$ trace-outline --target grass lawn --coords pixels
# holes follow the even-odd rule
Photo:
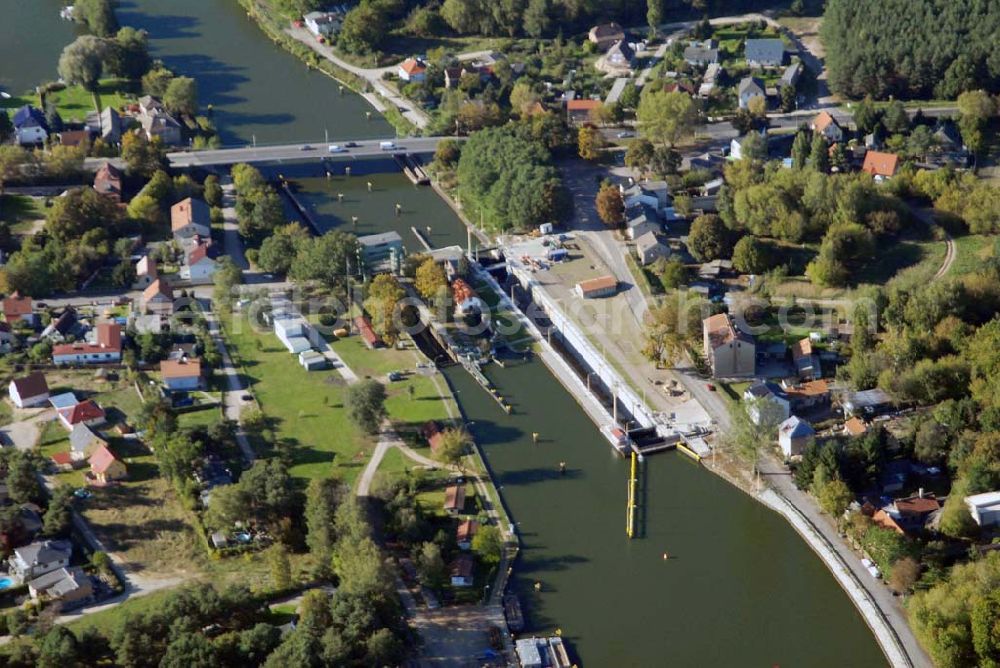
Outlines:
[[[958,276],[974,273],[980,269],[983,262],[991,257],[995,241],[995,237],[984,235],[976,235],[968,234],[955,237],[954,241],[956,246],[956,257],[949,271],[949,275]]]
[[[46,216],[45,199],[18,195],[1,195],[0,200],[0,221],[9,225],[12,233],[16,235],[24,235],[29,234],[37,221],[44,220]]]
[[[177,416],[178,420],[178,426],[183,429],[190,429],[198,427],[210,427],[218,423],[224,419],[220,407],[210,407],[202,410],[192,411],[181,413]]]
[[[83,121],[88,113],[94,110],[94,103],[92,93],[78,86],[67,86],[64,90],[49,93],[46,97],[47,101],[54,103],[61,118],[67,122],[74,120]],[[128,81],[115,79],[103,79],[99,83],[96,91],[100,107],[111,106],[119,109],[128,102],[131,96],[127,93]],[[15,109],[28,104],[38,106],[39,102],[37,96],[33,94],[25,94],[20,96],[13,96],[9,99],[0,100],[0,107]]]
[[[243,319],[234,328],[232,319],[226,326],[227,343],[236,352],[245,376],[270,423],[276,442],[287,449],[292,461],[291,474],[303,480],[329,476],[335,472],[349,484],[360,474],[373,448],[374,440],[361,432],[351,423],[343,407],[346,383],[335,370],[306,372],[271,332],[258,333]],[[235,314],[232,318],[244,318]]]

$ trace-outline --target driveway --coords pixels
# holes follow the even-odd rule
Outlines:
[[[47,423],[57,418],[54,412],[51,408],[16,411],[22,415],[22,419],[0,428],[0,441],[5,445],[10,444],[20,450],[32,450],[38,442],[42,431]]]

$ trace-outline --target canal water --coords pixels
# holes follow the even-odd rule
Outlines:
[[[58,59],[63,48],[74,40],[80,29],[75,23],[59,18],[59,11],[64,5],[73,4],[67,0],[0,0],[0,90],[13,94],[21,94],[42,83],[56,80]]]
[[[628,541],[624,534],[627,464],[614,456],[594,425],[539,361],[503,369],[491,368],[487,374],[515,409],[509,416],[459,367],[446,371],[518,526],[523,547],[512,584],[523,596],[530,629],[542,632],[561,628],[578,659],[586,666],[694,666],[873,667],[887,665],[871,633],[822,563],[783,519],[680,455],[668,453],[648,458],[641,492],[640,539]],[[327,128],[333,138],[392,134],[384,120],[365,121],[366,102],[354,95],[341,95],[334,81],[313,72],[265,39],[233,0],[121,0],[119,21],[149,30],[155,54],[180,73],[198,77],[202,102],[214,104],[216,118],[226,142],[317,140]],[[466,242],[464,228],[447,206],[428,189],[413,188],[399,173],[366,175],[336,176],[331,182],[310,169],[281,165],[322,226],[349,228],[360,234],[396,229],[411,248],[417,247],[409,226],[428,227],[435,246]],[[5,84],[17,91],[51,77],[61,44],[72,40],[73,28],[57,19],[58,3],[51,0],[0,0],[0,53]],[[394,203],[403,204],[403,216],[395,218]],[[31,37],[14,47],[13,35]],[[533,445],[530,432],[540,432],[540,443]],[[557,472],[561,461],[569,468],[564,476]]]
[[[373,112],[369,121],[365,114],[373,109],[362,97],[347,90],[341,93],[337,83],[324,74],[309,69],[295,57],[270,41],[234,0],[120,0],[117,11],[119,23],[148,30],[153,54],[178,73],[195,78],[198,83],[200,103],[204,109],[210,104],[224,144],[321,141],[328,131],[330,138],[349,139],[395,136],[394,129],[379,115]]]
[[[328,162],[331,176],[327,177],[323,167],[317,162],[275,165],[264,168],[266,174],[273,177],[279,175],[288,180],[300,203],[308,209],[320,232],[338,229],[351,232],[360,236],[395,230],[403,239],[404,246],[411,255],[426,250],[412,230],[416,227],[435,249],[451,245],[466,246],[467,240],[465,228],[443,200],[430,187],[413,185],[399,170],[392,159],[364,159],[359,160],[332,160]],[[397,215],[396,204],[402,205]],[[350,176],[345,172],[350,167]]]

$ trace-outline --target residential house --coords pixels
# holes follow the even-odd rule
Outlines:
[[[210,238],[211,232],[210,210],[207,204],[202,200],[189,197],[171,206],[171,228],[174,239],[180,242],[198,236],[205,238]]]
[[[814,132],[820,134],[831,144],[838,142],[843,141],[844,137],[843,129],[832,115],[826,111],[821,111],[813,120],[810,125],[810,129]]]
[[[473,585],[474,562],[473,557],[469,554],[459,554],[452,563],[450,571],[450,577],[451,585],[455,587],[469,587]]]
[[[9,395],[13,404],[18,408],[24,409],[48,403],[49,397],[49,390],[45,376],[41,371],[35,371],[26,376],[15,378],[9,383]]]
[[[784,71],[781,77],[777,83],[777,88],[780,90],[788,86],[795,87],[800,79],[803,68],[799,61],[788,66]]]
[[[894,531],[902,535],[917,533],[923,530],[929,518],[940,510],[941,504],[934,494],[925,494],[921,488],[917,495],[896,499],[891,503],[875,512],[872,518],[875,524]]]
[[[113,108],[109,106],[104,108],[99,117],[99,122],[98,131],[102,140],[106,143],[112,145],[120,143],[122,135],[122,124],[120,114]]]
[[[303,22],[305,26],[314,36],[326,39],[338,33],[341,27],[342,23],[340,14],[332,12],[313,11],[303,15]]]
[[[139,111],[137,118],[148,141],[158,137],[166,145],[176,145],[182,142],[181,124],[169,114],[163,106],[161,102],[151,96],[147,95],[139,98]]]
[[[53,363],[57,365],[70,364],[97,364],[121,361],[122,343],[122,335],[121,326],[115,323],[99,323],[96,328],[96,334],[94,342],[78,342],[53,346]]]
[[[107,441],[100,437],[88,425],[79,423],[73,426],[69,439],[70,443],[70,448],[69,453],[71,463],[78,463],[87,460],[98,447],[107,447]]]
[[[90,467],[90,473],[99,484],[106,484],[123,479],[127,477],[127,470],[125,464],[115,457],[113,453],[104,445],[97,447],[88,460]]]
[[[56,343],[60,343],[70,336],[76,336],[84,330],[78,319],[76,310],[72,306],[68,306],[44,328],[41,334],[42,338]]]
[[[440,450],[443,444],[443,434],[437,422],[433,421],[428,421],[421,427],[421,435],[427,442],[433,454],[437,454]]]
[[[747,39],[745,43],[745,55],[746,63],[752,68],[764,68],[779,67],[784,63],[785,45],[781,39],[772,38],[764,39]]]
[[[872,175],[876,181],[881,181],[892,177],[897,173],[899,165],[899,156],[895,154],[869,150],[865,155],[862,171]]]
[[[164,385],[169,391],[188,391],[200,389],[202,382],[202,370],[200,358],[191,359],[183,358],[179,360],[164,360],[160,362],[160,370]]]
[[[965,497],[965,502],[968,507],[973,520],[981,527],[992,527],[1000,524],[1000,491],[991,491],[993,492],[982,493]]]
[[[9,561],[10,567],[10,573],[23,583],[53,571],[68,566],[72,555],[72,543],[67,540],[46,540],[32,543],[15,549]]]
[[[751,335],[738,330],[728,314],[722,313],[711,316],[703,321],[703,346],[704,354],[710,365],[714,376],[720,378],[750,376],[754,375],[756,354],[754,340]]]
[[[15,111],[12,121],[16,142],[21,145],[31,145],[43,143],[48,136],[48,125],[43,112],[39,109],[30,105],[25,105]]]
[[[829,386],[826,380],[819,379],[798,383],[783,381],[783,387],[792,410],[798,412],[814,411],[828,408],[831,400]]]
[[[33,302],[31,297],[27,296],[22,296],[18,291],[14,291],[11,295],[3,300],[3,309],[6,322],[12,324],[18,321],[22,321],[34,327],[36,321],[36,317],[33,311]]]
[[[94,596],[94,589],[92,579],[79,567],[67,568],[63,567],[42,575],[27,582],[29,594],[35,600],[42,598],[60,602],[60,610],[67,610],[88,602]]]
[[[443,505],[443,509],[448,513],[452,515],[461,514],[465,508],[466,494],[466,489],[464,484],[458,484],[447,487]]]
[[[640,265],[645,266],[650,264],[662,258],[669,258],[671,251],[669,247],[661,241],[657,234],[653,232],[647,232],[635,240],[635,248],[637,257]]]
[[[739,82],[737,91],[739,108],[744,109],[749,107],[751,100],[758,98],[766,99],[766,93],[763,81],[755,77],[747,76]]]
[[[144,289],[142,295],[142,304],[143,312],[152,314],[165,315],[172,315],[174,308],[174,297],[171,288],[164,279],[157,278]]]
[[[694,66],[718,65],[719,61],[719,49],[698,44],[692,44],[684,48],[683,55],[683,59],[688,63]]]
[[[463,71],[463,67],[456,66],[454,67],[450,67],[444,68],[444,73],[445,89],[452,89],[457,88],[460,82]]]
[[[801,455],[809,441],[815,437],[815,431],[809,423],[793,415],[779,425],[778,432],[778,443],[785,458]]]
[[[698,90],[698,94],[704,97],[710,95],[718,82],[718,80],[721,70],[719,63],[714,62],[708,65],[702,79],[702,82]]]
[[[466,519],[459,524],[456,528],[456,543],[460,550],[470,550],[473,539],[478,530],[478,521],[471,519]]]
[[[636,62],[636,55],[634,49],[624,40],[619,40],[608,50],[603,60],[607,69],[617,72],[624,73],[631,72]]]
[[[767,423],[774,424],[780,424],[789,418],[791,413],[790,403],[784,390],[775,383],[768,381],[754,383],[744,391],[743,399],[746,405],[746,409],[752,421],[758,425]]]
[[[155,258],[149,255],[144,255],[136,264],[136,280],[131,287],[134,289],[144,289],[158,279],[158,270]]]
[[[619,187],[626,209],[641,205],[649,207],[655,212],[659,212],[666,208],[670,202],[670,192],[669,185],[664,181],[650,181],[646,180],[626,187],[621,183]]]
[[[794,343],[791,347],[792,356],[799,379],[808,380],[822,378],[822,369],[819,355],[813,348],[812,341],[808,336]]]
[[[73,392],[67,392],[52,396],[51,396],[49,400],[50,405],[57,411],[75,406],[79,401]]]
[[[843,430],[846,435],[850,437],[855,437],[864,435],[868,430],[866,423],[860,418],[856,416],[850,418],[844,423]]]
[[[612,22],[611,23],[596,25],[591,28],[588,34],[588,40],[596,45],[600,51],[605,51],[626,38],[624,29],[618,23]]]
[[[375,349],[383,346],[384,344],[381,338],[374,330],[368,317],[363,314],[354,318],[354,325],[365,344],[370,349]]]
[[[416,58],[410,57],[405,60],[398,66],[397,73],[398,77],[403,81],[410,82],[423,82],[426,78],[426,64]]]
[[[196,239],[196,243],[187,249],[184,265],[180,268],[180,278],[194,284],[206,284],[212,282],[217,265],[215,260],[210,255],[211,243]]]
[[[361,247],[362,258],[368,267],[375,268],[386,266],[394,270],[398,268],[404,257],[405,253],[402,238],[396,231],[362,236],[357,239]]]
[[[122,172],[116,167],[109,162],[104,162],[96,173],[93,184],[93,187],[95,191],[110,198],[116,202],[121,202],[122,192]]]
[[[635,240],[648,233],[657,233],[661,231],[661,224],[658,217],[655,212],[647,207],[640,206],[629,211],[625,226],[625,236],[630,240]]]
[[[674,81],[667,84],[662,88],[666,93],[683,92],[691,96],[695,96],[696,91],[693,85],[685,81]]]
[[[614,295],[618,289],[618,283],[616,278],[610,274],[602,277],[582,281],[576,284],[575,291],[579,297],[585,299],[605,297]]]
[[[66,147],[88,146],[91,138],[91,134],[89,130],[71,130],[59,132],[58,135],[59,144]]]
[[[743,135],[732,139],[730,143],[730,160],[742,160],[744,157],[744,147],[745,143],[749,137],[753,136],[753,132],[752,134]],[[765,131],[758,134],[763,139],[763,145],[766,150],[769,145],[769,139]]]
[[[593,122],[592,117],[592,112],[601,108],[602,104],[601,100],[585,99],[573,99],[566,102],[567,118],[567,122],[573,125],[579,125]]]
[[[75,426],[81,424],[90,427],[97,426],[105,423],[106,419],[106,415],[104,410],[92,400],[88,399],[69,407],[57,410],[57,414],[60,421],[67,430],[71,432]]]

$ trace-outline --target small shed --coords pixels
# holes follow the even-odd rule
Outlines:
[[[618,287],[617,279],[611,275],[601,277],[579,282],[575,287],[578,296],[585,299],[590,298],[596,298],[614,295],[617,291]]]
[[[300,352],[298,355],[299,364],[307,371],[322,370],[328,368],[328,360],[323,354],[311,349]]]

